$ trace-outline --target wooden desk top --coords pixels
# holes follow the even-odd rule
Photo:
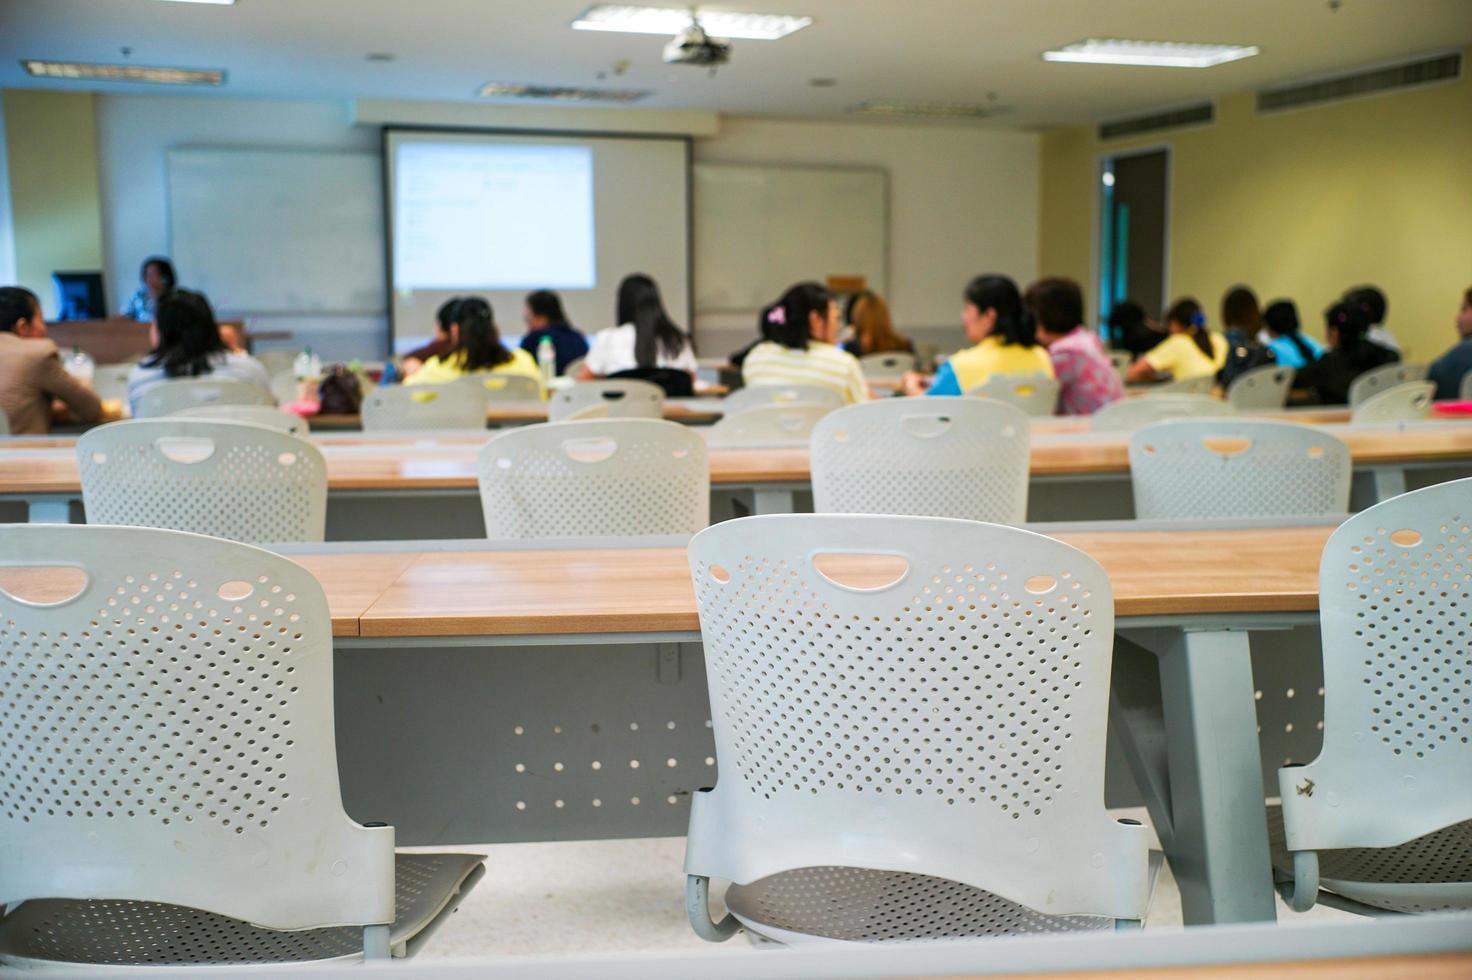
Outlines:
[[[988,974],[990,980],[1027,977],[1031,980],[1467,980],[1472,977],[1472,952],[1351,957],[1223,964],[1194,964],[1189,966],[1091,970],[1062,973]],[[949,980],[964,980],[960,976]]]
[[[361,636],[443,636],[698,631],[698,617],[685,552],[681,549],[611,549],[583,551],[425,553],[414,556],[411,564],[364,612],[359,623]],[[1309,612],[1317,609],[1318,560],[1332,526],[1248,530],[1060,533],[1057,537],[1100,560],[1114,583],[1117,616],[1177,615],[1264,612]],[[638,568],[638,589],[630,590],[629,570]]]
[[[389,589],[418,556],[411,552],[402,553],[338,554],[304,554],[287,556],[293,561],[305,567],[324,587],[331,615],[333,636],[356,636],[359,632],[359,621],[375,601]]]

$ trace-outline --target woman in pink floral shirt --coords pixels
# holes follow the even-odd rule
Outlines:
[[[1123,384],[1100,340],[1094,331],[1082,325],[1084,317],[1082,292],[1078,284],[1070,279],[1051,277],[1038,280],[1027,289],[1024,300],[1037,322],[1037,340],[1047,347],[1060,388],[1058,414],[1087,415],[1123,397]]]

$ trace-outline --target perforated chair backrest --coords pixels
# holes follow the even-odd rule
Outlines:
[[[864,354],[859,360],[862,373],[868,379],[892,380],[900,378],[907,372],[915,369],[915,355],[906,351]]]
[[[294,369],[296,359],[302,351],[278,348],[269,348],[261,350],[253,351],[253,357],[266,368],[268,374],[273,375],[277,373]]]
[[[294,370],[286,369],[271,374],[269,381],[271,395],[277,404],[286,405],[295,402],[302,396],[304,387],[311,387],[310,382],[303,382],[296,377]]]
[[[1266,410],[1279,409],[1285,406],[1296,371],[1291,367],[1269,364],[1246,371],[1232,381],[1226,393],[1226,400],[1239,410]]]
[[[373,388],[365,394],[361,407],[362,426],[364,431],[395,431],[449,429],[485,429],[487,422],[486,398],[484,389],[452,383],[443,385],[396,385]]]
[[[257,385],[241,380],[200,378],[166,381],[146,389],[140,397],[136,417],[141,418],[152,418],[170,415],[184,409],[210,404],[251,405],[274,406],[274,400],[270,391]]]
[[[1147,900],[1145,828],[1119,825],[1102,809],[1103,755],[1113,635],[1113,590],[1097,562],[1062,542],[1019,529],[962,521],[880,516],[782,515],[724,522],[698,534],[688,547],[699,612],[719,773],[715,789],[694,794],[685,870],[745,882],[782,871],[817,866],[859,867],[927,874],[971,884],[1048,913],[1136,916]]]
[[[607,418],[632,418],[659,419],[663,416],[664,390],[650,382],[631,379],[604,379],[597,381],[581,382],[554,392],[548,402],[549,419],[555,422],[564,420],[590,407],[601,406],[607,409]]]
[[[808,446],[813,428],[821,418],[834,410],[833,406],[826,404],[798,403],[775,403],[751,408],[725,415],[707,430],[707,445],[711,448],[740,448]]]
[[[1348,447],[1332,435],[1311,427],[1290,422],[1232,419],[1163,421],[1135,431],[1128,446],[1136,519],[1200,519],[1344,514],[1348,509],[1352,464]]]
[[[95,369],[92,381],[92,389],[100,400],[126,400],[129,377],[137,362],[98,365]]]
[[[1373,396],[1389,388],[1410,382],[1426,380],[1429,365],[1396,362],[1363,372],[1352,381],[1348,389],[1347,402],[1351,409]]]
[[[814,427],[809,451],[815,510],[821,513],[895,514],[959,518],[1021,524],[1026,518],[1029,474],[1029,422],[1020,409],[1003,402],[966,397],[960,398],[891,399],[858,404],[829,413]]]
[[[487,402],[519,401],[536,401],[541,399],[542,389],[539,381],[532,377],[501,372],[488,372],[470,375],[458,380],[453,384],[477,388]]]
[[[1472,478],[1401,494],[1349,518],[1330,538],[1322,555],[1319,578],[1324,687],[1323,748],[1310,765],[1279,771],[1288,846],[1294,850],[1393,846],[1472,817],[1472,566]]]
[[[178,411],[170,417],[244,422],[263,426],[304,439],[309,436],[309,426],[305,419],[290,412],[264,406],[232,406],[210,405]]]
[[[567,363],[560,376],[564,377],[576,379],[580,374],[585,361],[585,357],[579,357]]]
[[[760,385],[743,387],[729,393],[721,400],[721,411],[728,415],[769,404],[826,404],[834,408],[840,407],[845,404],[845,396],[838,389],[821,385],[793,384],[789,385]]]
[[[150,529],[55,525],[2,525],[0,543],[0,685],[8,700],[0,747],[0,906],[37,898],[149,900],[201,909],[280,929],[391,922],[394,914],[394,831],[359,827],[342,811],[334,737],[331,618],[321,585],[302,566],[260,549],[202,536]]]
[[[1356,404],[1351,409],[1351,423],[1361,423],[1411,421],[1426,419],[1431,415],[1436,385],[1432,381],[1412,381],[1386,388]]]
[[[1133,396],[1108,404],[1100,409],[1090,417],[1090,430],[1095,431],[1132,431],[1158,421],[1181,418],[1231,417],[1237,414],[1235,407],[1228,402],[1205,395],[1190,395]]]
[[[479,485],[487,535],[492,538],[619,536],[692,533],[709,524],[709,474],[704,439],[686,426],[657,419],[611,419],[541,424],[502,431],[489,441],[478,457]]]
[[[91,429],[79,438],[76,450],[88,523],[179,529],[239,541],[266,543],[324,540],[327,472],[322,453],[308,441],[258,425],[241,422],[173,417],[117,422]]]
[[[1215,381],[1213,376],[1208,375],[1189,379],[1175,380],[1150,385],[1146,395],[1169,395],[1192,394],[1209,395],[1214,391]]]
[[[1040,417],[1054,415],[1057,406],[1059,385],[1056,379],[1043,374],[1018,375],[994,374],[985,382],[970,389],[966,395],[976,398],[988,398],[1009,403],[1019,408],[1029,416]]]

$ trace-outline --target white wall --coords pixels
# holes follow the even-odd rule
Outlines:
[[[1033,134],[952,125],[793,121],[726,116],[716,137],[695,142],[696,162],[787,163],[881,167],[889,172],[890,248],[889,302],[898,327],[950,350],[962,342],[959,320],[962,289],[970,278],[985,271],[1011,274],[1022,286],[1036,275],[1040,137]],[[719,356],[754,335],[755,323],[739,324],[712,318],[697,325],[703,356]],[[794,270],[793,281],[816,277],[822,270]]]
[[[6,132],[3,107],[0,103],[0,285],[10,285],[15,283],[17,279],[14,245],[13,222],[10,200],[10,186],[8,168],[8,155],[6,145]]]
[[[137,287],[140,264],[148,255],[169,253],[169,226],[165,155],[168,148],[190,145],[377,151],[380,133],[376,127],[353,127],[347,103],[331,101],[279,101],[215,97],[99,95],[97,103],[100,172],[107,288],[114,308],[119,308]],[[296,347],[309,344],[330,359],[382,357],[387,317],[253,317],[254,330],[291,330]],[[190,272],[187,261],[176,261],[181,285],[189,285]]]

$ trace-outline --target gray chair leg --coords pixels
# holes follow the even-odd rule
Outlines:
[[[364,960],[389,959],[391,955],[390,944],[390,926],[386,924],[365,926],[363,932]]]
[[[1306,912],[1316,904],[1320,886],[1318,857],[1316,851],[1294,851],[1293,856],[1294,865],[1293,880],[1279,883],[1280,894],[1295,912]]]
[[[729,913],[719,922],[712,921],[708,903],[709,877],[687,874],[686,902],[687,916],[694,931],[703,939],[710,942],[724,942],[740,929],[739,921]]]

